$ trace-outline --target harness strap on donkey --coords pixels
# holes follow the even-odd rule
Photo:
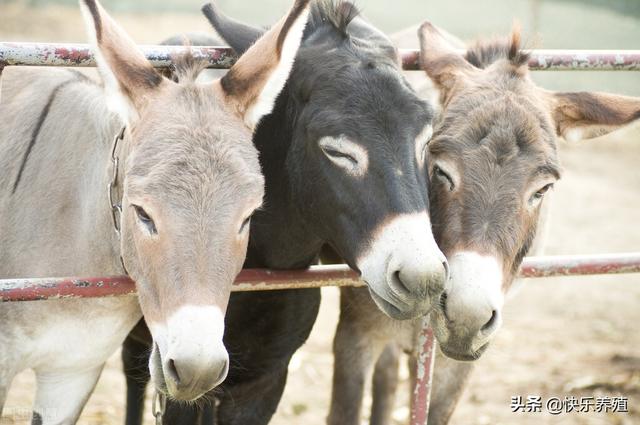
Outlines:
[[[116,196],[115,192],[119,183],[118,179],[119,163],[118,148],[120,141],[124,140],[126,129],[126,124],[116,135],[113,140],[111,150],[112,177],[107,186],[107,193],[114,230],[118,238],[121,239],[122,200],[121,197]],[[166,397],[163,393],[156,391],[153,398],[152,407],[152,413],[155,419],[156,425],[161,425],[166,407]],[[129,274],[125,265],[122,255],[120,255],[121,264],[125,274]]]
[[[122,203],[120,198],[119,202],[115,200],[116,196],[114,194],[116,188],[118,184],[119,160],[117,153],[119,142],[124,139],[126,129],[126,125],[124,125],[114,138],[112,144],[111,152],[112,172],[112,177],[107,187],[108,202],[110,207],[112,220],[115,232],[119,240],[121,236]],[[120,255],[121,264],[126,275],[129,274],[124,263],[122,255]]]

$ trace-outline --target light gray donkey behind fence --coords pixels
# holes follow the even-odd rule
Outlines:
[[[155,341],[149,365],[156,388],[176,399],[190,402],[225,380],[230,360],[223,344],[224,318],[232,283],[245,260],[251,214],[263,203],[264,182],[251,134],[263,115],[269,114],[288,77],[307,20],[309,0],[297,0],[287,16],[261,37],[222,79],[200,85],[192,81],[202,68],[189,54],[177,61],[178,84],[157,73],[131,40],[95,0],[83,0],[81,6],[94,47],[103,86],[76,72],[62,69],[5,69],[0,117],[0,278],[94,275],[99,276],[129,274],[135,282],[139,297],[24,302],[0,304],[0,414],[13,376],[25,369],[35,370],[37,382],[33,421],[42,424],[75,424],[108,358],[121,344],[143,313]]]

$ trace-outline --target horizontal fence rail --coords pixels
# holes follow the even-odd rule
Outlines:
[[[56,278],[12,279],[0,280],[0,302],[16,301],[29,301],[66,298],[86,298],[112,296],[135,295],[135,284],[127,277],[105,277],[101,278]],[[357,274],[344,265],[313,266],[309,270],[291,271],[278,271],[259,269],[248,269],[241,272],[234,285],[233,291],[253,291],[316,288],[330,286],[365,286]],[[640,252],[636,253],[596,255],[590,256],[566,256],[532,257],[524,259],[519,276],[525,278],[534,278],[562,276],[633,273],[640,272]]]
[[[640,71],[640,50],[532,50],[529,65],[531,70],[601,70]],[[86,67],[96,66],[89,44],[54,43],[34,43],[0,42],[0,67],[13,65],[26,66],[63,66]],[[140,47],[146,56],[155,67],[170,67],[174,56],[190,51],[197,58],[207,61],[210,68],[227,69],[237,60],[234,52],[229,47],[195,46],[190,47],[146,45]],[[419,70],[419,50],[400,49],[404,70]]]
[[[107,277],[103,278],[59,278],[13,279],[0,280],[0,302],[84,298],[114,296],[135,296],[135,284],[127,277]],[[277,271],[258,269],[242,270],[233,287],[233,291],[247,291],[314,288],[329,286],[365,286],[358,276],[346,266],[314,266],[307,270],[295,271]],[[640,251],[638,253],[574,256],[534,257],[525,259],[519,273],[519,277],[532,278],[560,276],[632,273],[640,272]],[[601,71],[640,71],[640,50],[532,50],[529,66],[533,71],[569,71],[578,70]],[[33,43],[0,42],[0,72],[7,66],[44,66],[87,67],[96,66],[91,49],[87,44]],[[412,395],[411,425],[426,425],[429,411],[431,384],[434,361],[435,340],[426,317],[418,339],[418,357],[417,382]],[[209,68],[227,69],[235,63],[236,57],[233,51],[227,47],[139,46],[154,67],[169,68],[176,56],[189,52],[194,56],[207,62]],[[400,49],[404,70],[419,70],[419,50]]]

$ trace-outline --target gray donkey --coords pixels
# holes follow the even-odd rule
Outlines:
[[[434,385],[434,402],[429,424],[447,424],[471,368],[470,363],[456,362],[474,360],[481,356],[500,327],[504,296],[513,282],[523,258],[532,246],[545,195],[561,175],[555,142],[558,136],[573,140],[587,139],[605,134],[640,118],[640,99],[599,93],[554,93],[536,87],[528,75],[528,55],[520,50],[520,37],[516,30],[508,40],[481,41],[461,56],[434,26],[426,22],[419,30],[422,66],[439,91],[442,110],[429,145],[429,171],[432,225],[436,239],[449,261],[451,277],[438,306],[431,314],[430,320],[442,351],[450,359],[437,358]],[[364,386],[374,364],[371,424],[389,424],[397,378],[398,355],[402,349],[412,354],[418,322],[397,322],[380,314],[366,292],[355,288],[344,288],[341,293],[341,315],[334,343],[335,363],[332,400],[328,423],[332,425],[359,425]]]
[[[189,401],[196,399],[226,379],[230,359],[223,343],[224,319],[231,287],[245,259],[251,214],[263,203],[264,181],[251,136],[261,117],[270,112],[288,77],[307,21],[309,0],[297,0],[288,15],[258,40],[223,78],[204,85],[192,82],[202,67],[188,55],[177,62],[178,84],[158,74],[131,40],[95,0],[84,0],[81,5],[94,48],[103,86],[74,71],[45,69],[6,69],[0,111],[0,278],[93,275],[120,275],[127,272],[135,282],[139,297],[9,303],[0,305],[0,414],[13,376],[26,368],[35,370],[37,382],[33,421],[42,424],[75,424],[108,358],[121,344],[143,313],[154,339],[149,366],[156,388],[174,399]]]

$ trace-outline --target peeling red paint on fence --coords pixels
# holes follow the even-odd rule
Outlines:
[[[423,318],[422,328],[418,337],[418,345],[416,378],[416,382],[412,396],[411,424],[421,425],[427,423],[431,396],[431,390],[435,357],[436,342],[433,331],[430,327],[428,317]]]
[[[96,65],[92,51],[89,45],[85,44],[59,43],[44,43],[0,42],[0,62],[6,65],[27,66],[58,66],[81,67],[92,67]],[[230,47],[206,47],[194,46],[186,48],[182,46],[144,46],[139,46],[153,66],[162,68],[171,66],[173,58],[188,51],[192,53],[195,58],[205,60],[210,68],[219,68],[223,69],[230,68],[236,60],[236,55]]]
[[[20,301],[32,301],[52,299],[107,297],[112,296],[135,295],[135,284],[126,276],[118,277],[92,278],[45,278],[0,280],[0,298],[1,302]]]
[[[114,296],[135,295],[135,284],[129,277],[118,277],[88,278],[56,278],[10,279],[0,280],[0,301],[4,302],[17,301],[35,301],[48,299],[105,297]],[[233,292],[315,288],[327,286],[365,286],[358,276],[346,266],[314,266],[307,270],[284,270],[278,271],[263,269],[246,269],[241,272],[232,288]]]
[[[359,279],[358,275],[346,266],[340,265],[327,265],[325,266],[316,266],[312,267],[307,270],[282,270],[248,269],[242,271],[234,283],[233,291],[255,291],[272,290],[316,288],[330,286],[364,286],[364,283]]]
[[[531,56],[529,63],[529,68],[534,71],[574,71],[578,70],[593,71],[640,71],[640,50],[530,50]],[[419,51],[404,49],[401,53],[403,68],[407,70],[419,70]],[[460,50],[459,54],[464,54],[464,50]]]
[[[607,70],[640,71],[640,50],[532,50],[529,65],[531,70]],[[89,44],[34,43],[0,42],[0,64],[28,66],[66,66],[87,67],[96,66]],[[171,67],[172,57],[190,51],[197,58],[207,61],[210,68],[224,69],[231,67],[237,58],[230,47],[198,46],[185,47],[181,46],[164,46],[148,45],[139,47],[155,67]],[[419,50],[400,49],[404,70],[419,70]]]
[[[103,278],[59,278],[13,279],[0,280],[0,301],[31,301],[52,298],[80,298],[131,295],[135,293],[135,284],[128,277],[107,277]],[[307,270],[282,270],[248,269],[241,272],[234,285],[233,291],[253,291],[316,288],[327,286],[364,286],[358,275],[346,266],[314,266]],[[521,277],[533,278],[559,276],[632,273],[640,272],[640,253],[582,256],[531,257],[524,260],[520,273]]]
[[[603,254],[588,256],[562,256],[536,257],[525,259],[520,270],[520,276],[531,278],[583,275],[615,274],[636,273],[640,272],[640,253],[628,253],[624,254]]]

